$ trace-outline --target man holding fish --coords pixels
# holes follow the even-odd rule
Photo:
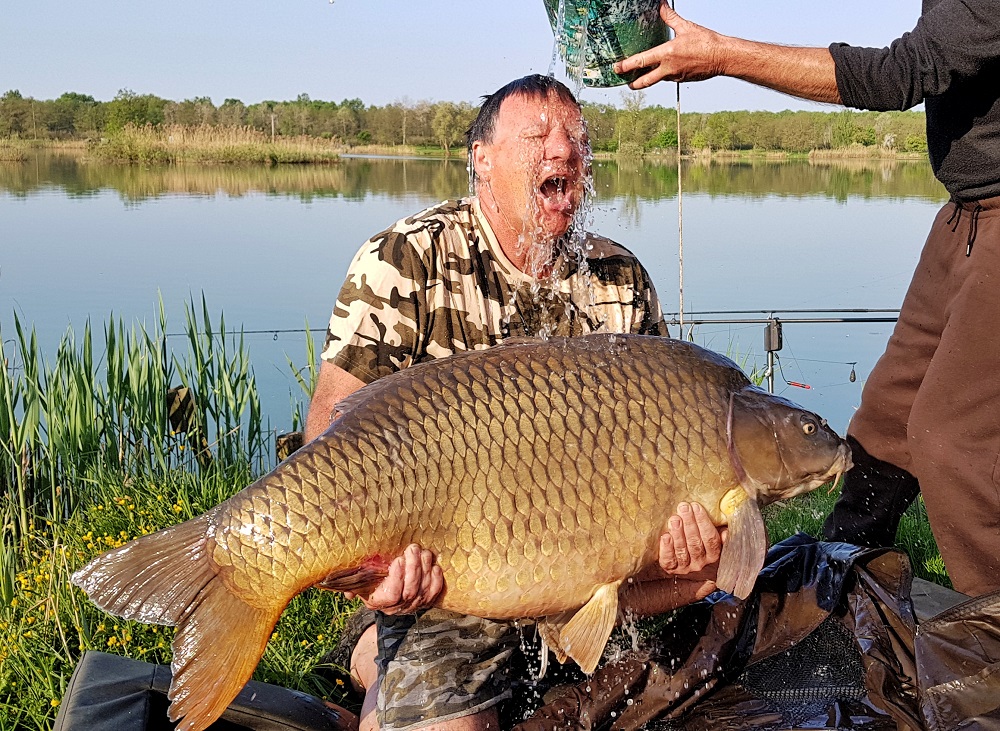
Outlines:
[[[578,335],[596,331],[667,335],[660,306],[649,276],[633,255],[619,245],[583,230],[581,212],[589,171],[589,146],[580,107],[568,88],[549,77],[534,75],[510,83],[485,100],[469,133],[469,158],[476,196],[441,204],[399,222],[364,245],[353,262],[330,321],[318,383],[307,421],[307,442],[329,426],[338,402],[368,383],[406,367],[458,352],[492,347],[510,337]],[[497,704],[509,696],[508,663],[520,640],[513,624],[428,608],[443,589],[443,578],[432,553],[414,545],[389,565],[389,575],[364,601],[380,613],[358,642],[352,658],[352,676],[367,691],[361,728],[497,729]],[[659,613],[710,594],[723,539],[702,505],[682,503],[661,540],[659,569],[638,582],[625,601],[642,614]]]
[[[621,73],[649,69],[630,85],[639,90],[662,80],[698,81],[727,75],[806,99],[877,111],[904,110],[925,103],[930,160],[935,174],[952,196],[934,221],[888,347],[866,383],[861,403],[847,430],[856,466],[846,475],[843,492],[825,526],[827,538],[872,546],[892,546],[900,517],[919,492],[923,494],[933,532],[955,589],[974,596],[1000,590],[1000,377],[1000,340],[996,333],[996,314],[1000,308],[1000,43],[1000,4],[995,0],[923,0],[923,13],[914,29],[880,50],[833,43],[829,48],[787,47],[729,37],[687,21],[663,2],[660,14],[676,38],[619,62],[614,69]]]
[[[469,136],[478,197],[441,205],[402,221],[364,246],[342,291],[330,325],[322,386],[311,409],[310,436],[337,410],[327,428],[266,475],[203,514],[106,552],[75,572],[72,579],[100,607],[123,618],[175,626],[168,714],[181,731],[202,731],[220,716],[252,674],[282,613],[294,596],[312,586],[365,596],[378,608],[378,666],[369,640],[356,648],[354,673],[367,689],[364,728],[484,728],[497,725],[497,704],[509,694],[508,659],[518,646],[515,620],[531,619],[558,660],[572,659],[586,674],[597,669],[622,607],[654,614],[704,596],[715,587],[748,598],[765,559],[767,539],[761,506],[825,485],[851,466],[850,450],[823,419],[757,387],[729,358],[681,340],[634,333],[662,333],[662,319],[646,274],[627,251],[600,237],[569,232],[585,186],[586,142],[579,107],[564,85],[535,75],[512,83],[487,100]],[[564,333],[577,337],[504,337]],[[716,525],[728,526],[723,544]]]

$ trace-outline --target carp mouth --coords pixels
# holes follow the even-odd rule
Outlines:
[[[766,408],[756,408],[734,392],[730,395],[726,426],[727,449],[731,464],[739,483],[751,498],[763,505],[778,500],[785,500],[810,491],[829,482],[835,487],[844,473],[853,466],[850,447],[830,428],[825,420],[778,397],[773,399],[777,409],[785,409],[786,416],[777,418]],[[744,452],[746,460],[741,456],[736,444],[736,431],[741,430],[745,439],[749,434],[747,425],[758,438],[750,440],[750,452]],[[737,401],[742,405],[737,414]],[[799,439],[790,438],[797,434]]]

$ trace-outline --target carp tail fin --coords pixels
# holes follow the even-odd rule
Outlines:
[[[99,556],[72,575],[72,582],[84,590],[96,605],[107,612],[131,620],[178,627],[173,644],[170,719],[185,718],[177,729],[191,731],[205,728],[220,715],[253,673],[283,606],[260,609],[247,604],[226,586],[209,554],[209,519],[206,515],[140,538]]]
[[[168,713],[171,721],[182,719],[176,731],[201,731],[218,719],[249,680],[262,655],[283,607],[260,608],[251,606],[229,591],[222,581],[213,581],[199,596],[196,608],[181,623],[172,645],[172,679],[168,696],[171,702]]]
[[[206,553],[208,521],[205,515],[137,539],[98,556],[72,575],[72,583],[81,588],[96,605],[107,612],[126,619],[162,625],[175,625],[180,622],[199,593],[216,578],[216,572]]]
[[[749,498],[743,498],[736,507],[729,520],[729,535],[723,547],[716,584],[719,589],[731,593],[741,599],[746,599],[752,590],[759,572],[764,562],[767,549],[767,537],[766,528],[757,501]]]

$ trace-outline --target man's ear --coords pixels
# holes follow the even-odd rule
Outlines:
[[[475,140],[472,145],[472,155],[474,168],[477,178],[486,181],[490,180],[492,169],[492,160],[488,146],[480,140]]]

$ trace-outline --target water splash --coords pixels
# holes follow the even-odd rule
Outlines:
[[[555,78],[556,68],[562,54],[562,49],[567,48],[567,39],[565,27],[565,0],[559,0],[556,24],[556,31],[553,38],[553,47],[550,65],[548,71],[548,76]]]

